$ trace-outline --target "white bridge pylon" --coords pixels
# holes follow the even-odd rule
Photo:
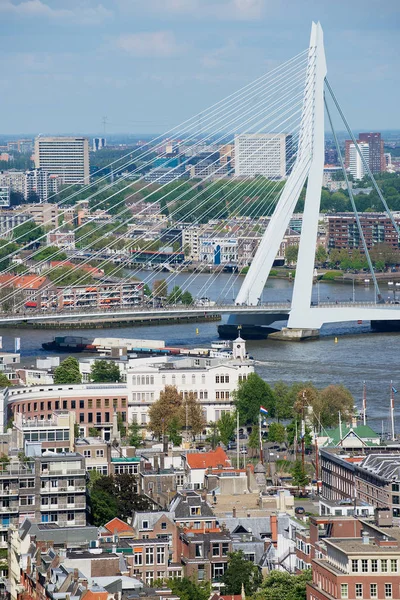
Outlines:
[[[324,136],[324,84],[327,71],[322,28],[320,23],[312,23],[302,110],[298,151],[296,161],[284,187],[269,224],[264,234],[235,301],[239,305],[258,306],[266,282],[303,187],[307,183],[297,265],[291,306],[288,322],[288,329],[320,329],[324,323],[343,322],[360,320],[400,320],[400,311],[398,307],[363,307],[358,306],[334,307],[311,307],[315,252],[317,240],[321,193],[323,178],[325,141]]]

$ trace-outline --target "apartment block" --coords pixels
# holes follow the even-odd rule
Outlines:
[[[235,136],[234,151],[235,177],[250,177],[260,175],[272,179],[284,179],[290,172],[293,154],[292,139],[291,134],[265,133],[258,134],[250,133]]]
[[[357,249],[364,254],[364,250],[356,220],[353,213],[338,213],[334,215],[328,215],[327,220],[328,228],[327,235],[329,248],[344,249]],[[391,221],[385,213],[360,213],[359,218],[367,247],[369,251],[374,245],[384,243],[390,246],[394,249],[398,249],[400,242],[396,231]],[[399,216],[395,215],[395,220],[399,225],[400,221]]]
[[[63,185],[80,184],[88,184],[90,179],[89,172],[89,144],[88,139],[81,137],[39,137],[35,139],[35,168],[40,168],[52,175],[59,175]]]

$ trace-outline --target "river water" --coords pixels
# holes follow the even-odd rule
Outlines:
[[[363,382],[366,381],[368,422],[375,430],[389,430],[389,406],[391,381],[399,393],[395,398],[396,429],[400,434],[400,380],[398,347],[400,343],[400,333],[370,333],[369,324],[347,323],[323,326],[319,340],[300,343],[281,342],[269,340],[248,341],[248,351],[257,361],[256,370],[265,380],[272,384],[280,379],[288,383],[299,381],[310,381],[318,387],[323,387],[332,383],[345,385],[353,393],[357,406],[361,406]],[[195,324],[148,326],[95,330],[78,330],[77,335],[92,337],[120,337],[165,340],[169,346],[189,345],[198,347],[207,346],[217,337],[217,322]],[[13,351],[15,335],[21,338],[21,353],[26,364],[33,364],[29,357],[46,356],[41,349],[42,342],[52,340],[55,335],[74,335],[72,330],[52,330],[0,329],[0,333],[3,337],[3,350]],[[239,289],[242,279],[228,274],[221,274],[211,278],[207,275],[198,275],[188,287],[193,296],[206,296],[215,300],[223,298],[231,301]],[[350,300],[353,296],[352,285],[321,282],[313,288],[313,300]],[[290,300],[292,292],[292,283],[286,280],[274,279],[267,283],[263,295],[263,301],[281,301]],[[361,285],[354,288],[355,301],[371,301],[374,296],[372,285],[365,287]],[[170,275],[169,288],[178,285],[184,287],[188,274]],[[140,276],[146,281],[161,277],[149,272],[141,272]],[[386,298],[389,294],[387,284],[383,284],[381,291]],[[221,290],[229,290],[228,294]]]

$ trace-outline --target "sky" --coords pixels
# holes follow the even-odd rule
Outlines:
[[[307,48],[312,20],[321,22],[323,27],[329,79],[353,130],[400,129],[400,85],[399,74],[400,40],[400,0],[0,0],[0,134],[39,133],[101,133],[103,128],[102,119],[107,116],[106,133],[161,133],[207,108]]]

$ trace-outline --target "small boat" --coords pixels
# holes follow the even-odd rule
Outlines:
[[[42,343],[42,348],[47,351],[68,352],[97,352],[97,347],[93,345],[93,339],[90,339],[78,336],[65,336],[63,337],[56,337],[50,342]]]
[[[218,340],[211,342],[211,348],[217,350],[223,350],[230,349],[231,347],[231,345],[229,341],[227,340]]]

